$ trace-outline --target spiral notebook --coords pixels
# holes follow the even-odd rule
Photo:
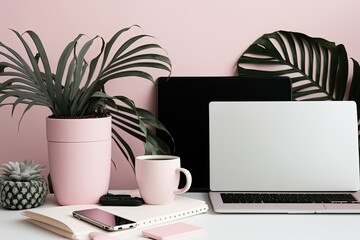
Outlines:
[[[86,205],[59,206],[57,207],[42,207],[24,211],[22,215],[26,216],[28,221],[40,227],[70,239],[88,239],[88,234],[91,232],[103,232],[113,236],[120,236],[129,233],[129,231],[137,231],[145,227],[176,220],[183,218],[188,217],[207,212],[208,207],[205,201],[182,196],[177,196],[173,202],[167,205],[144,205],[137,207],[116,207],[100,206],[96,204]],[[137,222],[138,226],[135,228],[113,232],[108,232],[85,222],[79,220],[72,216],[72,211],[79,210],[96,207]]]

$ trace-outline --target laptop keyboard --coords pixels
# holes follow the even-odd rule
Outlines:
[[[347,204],[360,203],[350,194],[339,194],[323,193],[319,194],[315,193],[307,194],[309,193],[221,193],[221,196],[223,203],[340,203]]]

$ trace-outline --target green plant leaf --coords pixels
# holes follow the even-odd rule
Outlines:
[[[113,125],[134,137],[144,142],[145,154],[168,154],[171,152],[167,144],[153,134],[151,128],[159,129],[164,131],[171,137],[170,133],[167,130],[156,118],[152,113],[144,109],[136,107],[133,101],[123,96],[115,96],[115,99],[126,105],[124,106],[117,104],[115,109],[111,109],[109,110],[112,116]],[[121,139],[116,139],[120,136],[112,136],[119,142],[121,142]],[[135,161],[130,157],[129,157],[127,161]],[[130,156],[132,155],[128,152]]]
[[[43,93],[47,95],[47,87],[44,83],[40,69],[38,65],[38,62],[34,56],[34,55],[31,50],[30,47],[24,39],[17,31],[13,30],[12,30],[17,36],[22,43],[25,49],[29,60],[30,60],[32,67],[33,75],[35,76],[36,82],[40,87]],[[34,44],[36,45],[40,45],[42,44],[36,43]]]
[[[58,61],[57,68],[54,81],[55,87],[55,93],[54,97],[56,102],[57,108],[60,110],[52,113],[57,117],[68,114],[67,106],[69,102],[71,88],[70,87],[72,78],[68,75],[72,75],[75,67],[76,62],[75,60],[70,63],[67,76],[65,86],[68,87],[64,89],[63,84],[63,77],[66,71],[67,64],[72,53],[78,41],[84,34],[79,34],[76,38],[67,45],[61,55]],[[64,97],[63,94],[63,88],[64,90]]]
[[[41,60],[45,73],[44,78],[46,83],[47,89],[49,96],[53,96],[54,94],[54,87],[52,83],[52,73],[51,68],[49,63],[48,58],[43,45],[40,39],[36,33],[32,31],[27,31],[26,33],[31,37],[35,45],[38,52],[38,55]]]
[[[113,135],[113,139],[115,143],[132,168],[134,171],[135,167],[135,157],[131,148],[128,143],[124,140],[118,132],[113,129],[112,131]]]
[[[163,154],[168,154],[171,152],[167,144],[159,138],[154,134],[150,132],[148,132],[146,138],[147,139],[145,143],[145,154],[148,155],[154,154],[158,154],[162,155]]]
[[[279,31],[272,33],[263,35],[250,46],[238,60],[238,73],[242,75],[244,74],[269,75],[285,75],[290,76],[293,80],[294,85],[293,94],[295,99],[307,97],[312,98],[312,94],[316,93],[331,100],[339,100],[344,98],[348,67],[347,56],[345,49],[342,45],[337,45],[324,39],[310,37],[301,33]],[[329,88],[325,87],[328,83]],[[271,65],[271,69],[267,66]]]
[[[360,110],[360,104],[358,103],[360,98],[360,68],[359,64],[356,60],[352,59],[353,65],[353,76],[352,81],[350,86],[349,95],[349,99],[357,102],[357,110],[359,116]]]
[[[110,40],[105,46],[104,56],[103,59],[100,72],[102,72],[104,69],[109,55],[112,48],[114,44],[117,40],[120,35],[125,32],[132,28],[130,27],[119,30],[117,33],[114,34],[114,35]]]
[[[12,112],[13,113],[17,105],[21,103],[28,104],[46,106],[51,109],[53,108],[52,104],[48,104],[48,99],[49,101],[43,78],[44,74],[40,72],[39,68],[35,67],[34,72],[31,68],[21,56],[13,49],[1,43],[0,42],[0,47],[8,52],[0,51],[0,55],[4,56],[9,62],[4,61],[0,63],[2,70],[0,73],[0,77],[10,77],[0,85],[0,104],[6,99],[15,98],[13,104],[1,104],[0,106],[7,105],[13,105]],[[38,62],[31,52],[30,47],[26,43],[20,34],[15,31],[13,31],[20,40],[25,48],[28,57],[33,66]],[[20,123],[23,117],[21,117],[19,123]],[[39,44],[37,48],[41,48]],[[25,114],[26,110],[22,113]]]
[[[341,44],[337,45],[334,43],[321,38],[313,38],[301,33],[284,31],[279,31],[269,34],[265,34],[253,43],[249,47],[238,60],[237,67],[239,75],[288,76],[292,79],[293,87],[292,86],[294,100],[353,100],[360,106],[360,68],[358,63],[353,59],[351,63],[353,67],[353,72],[349,75],[350,65],[345,47]]]
[[[85,55],[88,51],[92,45],[94,41],[97,37],[94,38],[88,41],[82,46],[78,55],[76,58],[76,64],[75,68],[74,77],[73,82],[74,80],[74,85],[71,92],[70,93],[70,99],[74,99],[75,95],[79,94],[78,93],[78,90],[83,79],[83,72],[85,71],[84,67],[85,69],[87,66],[87,64],[85,60]]]
[[[143,122],[147,125],[149,125],[157,129],[165,132],[170,138],[173,144],[173,146],[175,142],[171,135],[171,134],[166,128],[152,113],[145,109],[140,108],[136,108],[139,115]],[[165,153],[167,154],[171,152],[171,151],[167,145],[160,139],[155,135],[150,132],[149,133],[154,136],[150,136],[154,140],[149,140],[155,148],[155,149],[159,149],[159,151],[152,151],[152,152],[164,154]]]
[[[86,84],[85,84],[84,88],[87,88],[91,82],[92,79],[97,66],[98,62],[104,51],[105,46],[105,42],[103,38],[102,37],[98,37],[101,39],[101,49],[99,53],[95,58],[91,60],[90,65],[89,72]]]
[[[0,47],[4,48],[6,50],[11,54],[14,56],[14,57],[2,51],[0,51],[0,55],[2,55],[7,58],[10,62],[2,62],[2,73],[4,73],[4,70],[6,67],[10,67],[11,63],[18,66],[21,72],[29,76],[30,79],[32,79],[32,81],[36,82],[36,78],[30,67],[26,62],[16,51],[11,48],[0,42]],[[5,64],[8,64],[8,66],[3,65]],[[17,70],[19,69],[14,69]]]

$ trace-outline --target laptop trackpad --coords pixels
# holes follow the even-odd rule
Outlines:
[[[352,210],[357,209],[359,213],[360,211],[360,204],[341,204],[341,208],[340,209],[343,210]],[[339,204],[324,204],[325,208],[325,209],[330,210],[335,210],[339,209],[339,208]]]
[[[279,210],[279,212],[283,212],[285,209],[285,212],[292,213],[314,213],[318,211],[324,210],[326,209],[323,204],[302,204],[298,203],[296,204],[270,204],[272,205],[272,209],[276,210]]]

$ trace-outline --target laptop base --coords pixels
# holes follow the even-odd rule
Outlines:
[[[209,195],[213,208],[214,212],[219,213],[280,213],[295,214],[318,213],[322,214],[329,213],[355,213],[360,214],[360,204],[354,203],[355,204],[332,203],[291,203],[224,203],[221,197],[220,192],[210,192]],[[360,200],[360,192],[346,192],[352,195],[358,200]],[[342,195],[345,192],[341,192]]]

